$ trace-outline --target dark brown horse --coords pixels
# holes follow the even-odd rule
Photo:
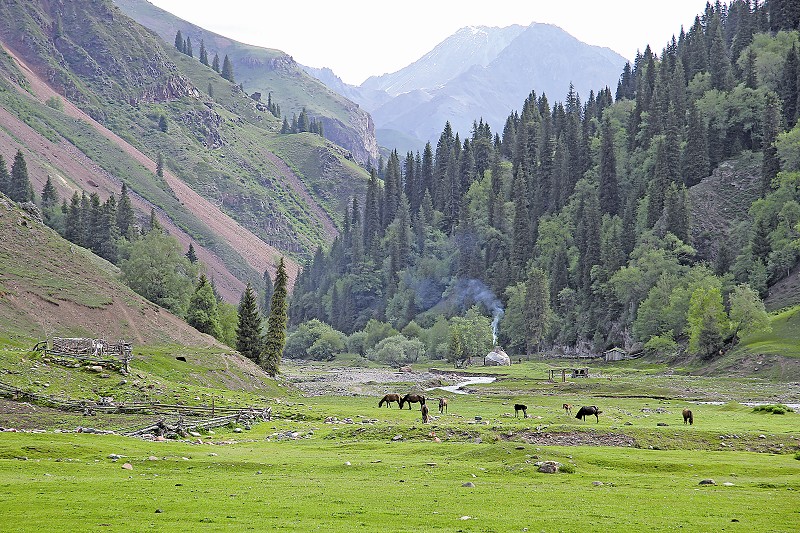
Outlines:
[[[428,406],[423,403],[421,406],[421,410],[422,420],[423,423],[428,423],[429,421],[429,411]]]
[[[420,403],[421,406],[425,405],[425,397],[421,395],[409,393],[402,397],[399,402],[399,406],[402,410],[404,404],[407,403],[409,404],[409,411],[411,408],[411,403]]]
[[[693,425],[693,414],[691,410],[687,408],[688,409],[683,409],[682,413],[684,424],[686,424]]]
[[[448,404],[448,399],[446,398],[439,398],[439,411],[441,415],[442,413],[447,412]]]
[[[383,407],[382,406],[385,402],[388,408],[392,402],[398,403],[399,406],[401,398],[399,394],[386,394],[379,402],[379,407]]]
[[[518,417],[519,410],[523,412],[523,417],[527,419],[527,406],[522,404],[515,404],[514,407],[515,413],[515,417]]]
[[[579,410],[576,416],[577,419],[581,419],[585,421],[585,417],[594,415],[597,419],[597,423],[599,423],[599,416],[602,412],[595,406],[582,406]]]

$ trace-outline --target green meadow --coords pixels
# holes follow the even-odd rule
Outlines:
[[[542,378],[546,363],[527,362],[494,371],[500,379],[491,384],[468,386],[469,395],[427,391],[433,421],[423,425],[419,409],[378,408],[379,392],[357,396],[334,392],[307,398],[292,390],[260,398],[272,406],[274,418],[247,429],[228,426],[190,438],[157,442],[112,435],[54,432],[88,425],[108,429],[124,427],[124,417],[100,415],[91,418],[39,408],[35,413],[13,419],[22,427],[40,427],[44,432],[0,433],[0,511],[4,531],[176,531],[191,528],[203,531],[446,531],[451,532],[562,531],[797,531],[800,527],[800,417],[797,413],[773,414],[743,405],[739,401],[773,401],[792,392],[792,384],[673,375],[656,366],[635,368],[629,363],[592,369],[593,378],[552,383]],[[581,405],[597,405],[603,412],[598,419],[576,420],[574,414]],[[404,392],[421,387],[410,383],[369,383],[376,390]],[[558,474],[539,473],[537,462],[556,461],[563,466]],[[440,415],[434,398],[443,395],[449,398],[448,412]],[[529,418],[514,417],[513,403],[526,403]],[[680,411],[688,406],[694,413],[694,425],[684,425]],[[167,378],[161,383],[169,389],[170,368],[147,368]],[[240,401],[260,399],[255,392],[233,396]],[[562,403],[574,404],[573,416],[562,410]],[[176,384],[187,377],[174,369]],[[715,485],[699,484],[709,478]]]

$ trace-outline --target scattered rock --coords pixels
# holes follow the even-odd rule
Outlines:
[[[392,441],[399,441],[403,439],[403,438],[402,434],[398,434],[391,438]]]
[[[604,484],[603,482],[599,481],[593,481],[592,484],[594,486],[603,486]]]
[[[538,471],[542,473],[552,474],[558,472],[561,464],[555,461],[544,461],[539,466]]]
[[[763,434],[761,434],[757,437],[760,439],[766,439],[766,436]]]
[[[460,520],[468,520],[472,518],[471,516],[465,515],[466,516],[462,516],[461,515]]]
[[[159,435],[154,438],[154,441],[159,442],[165,442],[167,439],[163,436]]]
[[[129,470],[133,470],[133,465],[127,462],[122,465],[123,470],[124,469]]]
[[[425,464],[430,467],[434,467],[438,466],[437,463],[433,462],[429,462]]]
[[[723,486],[729,486],[727,487],[734,486],[735,486],[734,483],[730,482],[725,482],[724,481]]]
[[[482,421],[482,417],[480,416],[475,416],[475,420],[478,421]]]
[[[482,439],[480,437],[476,437],[474,440],[475,445],[476,444],[480,444],[482,443]]]
[[[655,425],[662,427],[667,427],[668,425],[668,424],[663,422],[659,422]]]
[[[467,482],[462,484],[462,487],[473,488],[475,487],[474,483],[470,482]]]
[[[190,431],[189,434],[190,436],[195,437],[201,437],[201,434],[195,431]]]
[[[155,512],[157,514],[163,513],[164,512],[160,509],[156,509]]]
[[[235,427],[233,431],[236,433],[242,433],[243,431],[243,429],[239,427],[236,428]]]
[[[699,485],[716,485],[716,482],[712,479],[704,479],[699,482]]]
[[[351,466],[351,462],[350,461],[346,461],[344,464],[347,466]]]

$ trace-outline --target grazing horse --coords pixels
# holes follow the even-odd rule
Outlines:
[[[383,407],[382,406],[385,402],[388,408],[392,402],[396,402],[399,406],[401,398],[399,394],[386,394],[379,402],[379,407]]]
[[[576,416],[577,419],[581,419],[585,421],[585,417],[594,415],[597,419],[597,423],[599,423],[599,416],[602,412],[595,406],[582,406],[579,410]]]
[[[523,412],[524,418],[527,418],[527,406],[522,404],[515,404],[514,407],[515,413],[515,417],[518,417],[518,412],[521,411]]]
[[[682,413],[684,424],[688,423],[689,425],[693,425],[693,414],[691,410],[687,408],[688,409],[683,409]]]
[[[402,410],[404,404],[407,403],[409,404],[409,411],[411,408],[411,403],[420,403],[423,407],[426,401],[424,396],[416,394],[411,394],[409,393],[402,397],[399,402],[399,406]]]
[[[572,405],[567,403],[564,403],[562,406],[563,409],[565,409],[566,414],[571,414],[572,412]]]
[[[447,411],[448,405],[448,399],[446,398],[439,398],[439,410],[440,414],[442,414]]]
[[[423,423],[428,423],[429,421],[429,411],[428,406],[423,403],[421,406],[421,410],[422,420]]]

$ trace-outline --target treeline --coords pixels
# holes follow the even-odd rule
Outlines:
[[[324,137],[324,129],[322,121],[318,121],[313,117],[310,118],[304,106],[299,115],[293,114],[292,117],[291,124],[285,116],[280,132],[282,134],[293,134],[305,132],[309,132]]]
[[[797,263],[800,213],[800,131],[796,126],[800,108],[798,56],[798,9],[795,2],[752,3],[738,0],[729,5],[707,4],[705,12],[655,55],[649,46],[624,68],[614,95],[608,86],[584,100],[571,88],[562,103],[532,92],[519,111],[509,115],[500,134],[479,120],[464,140],[446,124],[435,148],[428,143],[422,153],[390,154],[381,183],[373,170],[365,199],[355,199],[343,215],[343,231],[328,251],[320,250],[298,278],[289,311],[294,326],[315,319],[352,338],[374,320],[398,331],[409,327],[425,340],[441,316],[451,319],[448,346],[465,342],[451,322],[475,304],[483,304],[485,315],[501,316],[490,304],[498,298],[505,313],[499,323],[499,341],[511,350],[528,353],[548,348],[589,351],[648,342],[651,349],[674,351],[682,340],[694,354],[713,355],[760,319],[737,320],[744,312],[763,317],[762,295]],[[692,217],[703,215],[690,201],[689,191],[722,163],[745,154],[761,160],[760,199],[751,206],[749,219],[700,251],[693,248]],[[480,280],[490,291],[468,291],[469,280]]]

